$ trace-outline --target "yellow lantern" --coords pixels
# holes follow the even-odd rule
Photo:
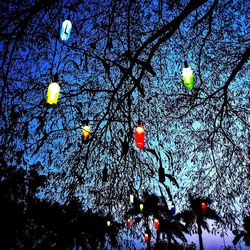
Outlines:
[[[111,226],[111,222],[109,221],[107,221],[107,226],[110,227]]]
[[[59,84],[55,82],[52,82],[49,86],[47,92],[46,98],[46,102],[51,105],[56,105],[58,101],[60,88]]]

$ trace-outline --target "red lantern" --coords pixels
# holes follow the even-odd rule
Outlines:
[[[202,202],[201,205],[202,213],[205,214],[207,209],[207,204],[204,202]]]
[[[159,228],[159,220],[158,219],[154,219],[154,227],[157,231]]]
[[[127,227],[130,228],[132,223],[131,219],[128,219],[127,222]]]
[[[149,235],[146,233],[144,237],[146,243],[147,242],[148,242],[149,239]]]
[[[144,128],[140,123],[140,121],[139,121],[137,126],[135,130],[135,135],[136,147],[140,148],[138,149],[143,149],[144,147]]]

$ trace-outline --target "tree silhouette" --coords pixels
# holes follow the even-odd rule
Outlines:
[[[235,235],[235,237],[233,241],[234,245],[236,245],[241,239],[242,237],[244,241],[246,246],[250,246],[250,218],[249,216],[245,216],[247,217],[244,217],[243,230],[234,230],[233,232]]]
[[[139,197],[145,189],[154,190],[159,195],[161,186],[164,197],[172,195],[178,207],[183,208],[187,202],[187,193],[197,194],[201,197],[210,197],[228,227],[240,225],[242,214],[249,212],[248,153],[249,125],[248,114],[249,79],[248,74],[250,49],[247,21],[247,2],[243,0],[208,0],[148,1],[76,0],[72,2],[63,0],[41,1],[26,0],[21,2],[11,0],[0,4],[2,19],[0,26],[0,63],[1,67],[0,116],[0,160],[10,166],[26,169],[31,176],[29,187],[25,186],[30,193],[22,192],[31,199],[38,187],[32,180],[33,176],[31,165],[39,160],[42,166],[37,173],[47,177],[42,194],[46,199],[68,204],[76,198],[82,205],[83,211],[103,212],[105,217],[109,212],[118,222],[129,209],[128,197],[131,192]],[[45,103],[48,85],[58,79],[60,93],[57,105],[50,107]],[[135,147],[134,129],[140,119],[145,129],[145,149],[139,149]],[[182,72],[184,66],[190,67],[194,77],[194,86],[191,90],[184,87]],[[60,39],[61,24],[67,19],[71,21],[72,28],[68,41]],[[86,120],[90,128],[90,135],[87,141],[82,139],[82,129]],[[168,182],[173,177],[182,188],[170,190]],[[173,165],[168,165],[167,148],[173,151]],[[159,166],[170,178],[159,180]]]
[[[160,242],[161,237],[163,239],[167,238],[168,241],[167,244],[169,248],[179,245],[175,238],[177,238],[184,242],[187,242],[185,235],[185,233],[189,233],[188,229],[181,220],[182,220],[182,216],[177,215],[175,216],[172,215],[170,210],[164,197],[160,197],[154,194],[150,194],[149,192],[145,192],[143,198],[139,200],[140,199],[136,199],[132,207],[128,212],[126,216],[131,215],[133,216],[133,220],[137,223],[142,222],[142,228],[140,230],[145,230],[149,236],[149,240],[147,242],[148,249],[151,249],[151,239],[155,233],[156,235],[156,243],[159,243],[158,245],[162,245],[158,242]],[[150,221],[155,220],[156,218],[159,222],[159,227],[156,231],[153,225],[150,226]],[[140,204],[143,204],[143,208],[140,212]],[[172,246],[172,242],[175,244]],[[137,226],[141,227],[140,225]]]
[[[82,209],[82,204],[76,199],[71,200],[68,204],[61,205],[57,202],[53,202],[42,199],[36,197],[38,189],[43,186],[46,180],[42,175],[38,174],[38,170],[39,164],[34,164],[28,172],[21,168],[12,167],[1,165],[0,193],[0,197],[2,204],[0,211],[0,244],[1,249],[10,249],[14,248],[23,249],[72,249],[75,247],[81,247],[89,249],[96,249],[100,247],[103,249],[107,241],[107,236],[110,240],[111,247],[118,245],[117,236],[120,225],[113,221],[111,227],[107,229],[107,217],[101,214],[94,213],[90,210],[85,213]],[[113,220],[112,217],[108,219]]]
[[[201,250],[205,249],[204,248],[202,236],[202,228],[207,229],[205,230],[209,231],[209,227],[207,221],[205,220],[209,219],[214,220],[221,223],[225,223],[223,221],[217,213],[210,206],[212,202],[212,200],[208,198],[197,197],[193,197],[193,196],[189,194],[189,199],[191,207],[191,210],[186,210],[182,212],[179,216],[185,221],[188,228],[192,227],[195,223],[197,224],[197,228],[199,239],[199,245]],[[202,204],[206,204],[206,206],[202,208]]]

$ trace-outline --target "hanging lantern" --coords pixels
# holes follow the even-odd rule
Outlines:
[[[61,40],[66,41],[69,39],[72,27],[72,25],[70,21],[69,20],[65,20],[62,25],[60,33],[60,36]]]
[[[58,81],[59,76],[58,78],[58,74],[57,72],[54,76],[53,82],[51,83],[50,84],[47,91],[46,99],[46,103],[50,105],[56,105],[58,101],[60,89],[60,87],[58,83],[59,79]]]
[[[132,194],[130,194],[130,203],[134,203],[134,195]]]
[[[158,170],[159,178],[159,182],[164,183],[165,181],[165,173],[164,168],[160,166]]]
[[[159,228],[159,220],[155,218],[154,221],[154,227],[157,231]]]
[[[149,238],[149,236],[146,232],[144,236],[145,242],[148,242]]]
[[[144,207],[144,205],[142,204],[139,205],[140,211],[141,212],[142,212]]]
[[[135,135],[136,147],[140,149],[144,149],[144,128],[141,123],[142,122],[138,121],[138,124],[135,129]]]
[[[55,82],[54,82],[50,84],[47,91],[46,102],[51,105],[56,105],[58,101],[59,94],[60,88],[59,84]]]
[[[128,219],[127,222],[127,227],[130,228],[132,223],[131,219]]]
[[[205,214],[207,209],[207,204],[204,202],[202,202],[201,205],[202,213]]]
[[[174,204],[172,204],[170,208],[170,215],[173,216],[174,216],[176,212],[176,208]]]
[[[193,73],[190,67],[189,68],[186,60],[184,63],[184,67],[182,73],[183,78],[184,86],[189,89],[192,89],[194,85],[194,80]]]
[[[107,226],[110,227],[111,226],[111,222],[109,221],[107,221]]]
[[[89,124],[88,126],[88,121],[84,121],[84,126],[82,128],[82,138],[84,143],[87,143],[90,135],[90,131],[91,131]]]

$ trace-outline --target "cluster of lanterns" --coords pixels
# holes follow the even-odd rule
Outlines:
[[[60,89],[58,82],[58,75],[56,75],[53,82],[49,84],[46,97],[46,103],[52,106],[57,105],[59,97]],[[135,129],[135,144],[138,149],[144,149],[145,143],[145,133],[144,128],[141,121],[139,120],[137,125]],[[189,89],[192,89],[194,85],[194,80],[193,73],[190,67],[189,68],[186,60],[184,63],[184,67],[182,71],[184,86]],[[72,24],[69,20],[65,20],[62,25],[60,32],[60,37],[62,41],[67,41],[70,36],[72,28]],[[88,121],[84,121],[82,129],[82,137],[83,143],[88,143],[91,132],[91,128],[88,124]],[[165,174],[164,170],[161,166],[159,169],[159,182],[165,182]],[[107,182],[107,170],[106,165],[103,171],[103,182]],[[160,222],[156,217],[154,220],[154,228],[158,231]],[[202,213],[205,214],[206,212],[207,206],[205,202],[202,202],[201,205]],[[172,216],[175,215],[176,209],[173,203],[170,209],[170,213]],[[132,224],[132,220],[128,218],[127,223],[127,227],[130,228]],[[145,232],[144,238],[147,243],[149,239],[149,234]],[[130,193],[130,202],[133,203],[134,201],[134,196]],[[139,207],[141,213],[143,210],[144,206],[144,205],[140,203]],[[111,226],[111,222],[108,219],[107,224],[108,228]]]
[[[51,83],[49,85],[47,92],[46,99],[46,103],[49,105],[53,106],[57,104],[59,99],[60,87],[58,83],[58,74],[56,79]],[[144,128],[140,120],[139,120],[137,125],[135,129],[135,141],[136,147],[140,149],[144,149],[145,140],[144,129]],[[186,60],[184,63],[184,67],[182,73],[184,85],[185,87],[190,89],[193,88],[194,84],[194,80],[193,73],[190,67],[189,68]],[[66,41],[69,39],[71,32],[72,28],[72,24],[70,20],[65,20],[62,24],[62,26],[60,32],[60,37],[62,41]],[[90,128],[88,124],[89,123],[85,123],[82,129],[82,134],[83,142],[87,144],[90,134]],[[159,181],[164,183],[164,178],[162,174],[163,178]]]

